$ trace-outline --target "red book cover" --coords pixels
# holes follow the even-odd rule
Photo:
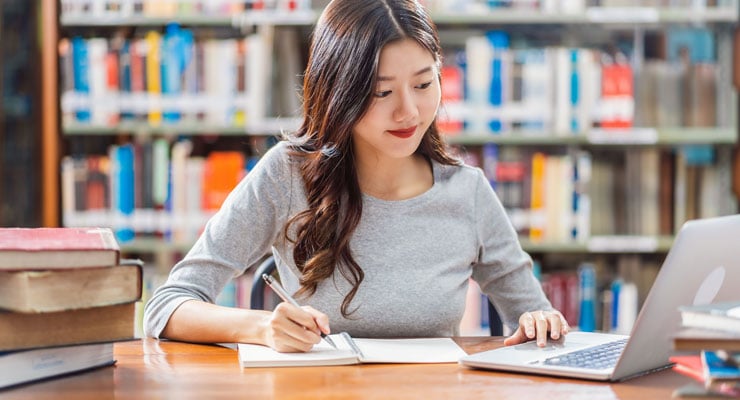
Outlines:
[[[702,361],[699,354],[693,354],[689,355],[676,355],[669,357],[669,361],[675,363],[672,369],[681,374],[692,378],[700,382],[704,382]]]
[[[464,79],[462,71],[456,66],[447,65],[441,68],[442,81],[441,88],[442,112],[437,122],[438,129],[443,133],[449,135],[455,135],[460,133],[463,129],[463,122],[458,119],[450,118],[445,109],[445,104],[453,104],[461,102],[463,98]]]
[[[113,266],[118,264],[120,255],[120,248],[111,229],[107,228],[0,228],[0,269],[7,270],[50,269]]]

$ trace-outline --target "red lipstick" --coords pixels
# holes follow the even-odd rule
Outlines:
[[[389,130],[388,133],[399,138],[405,139],[410,137],[413,136],[417,128],[416,126],[406,128],[397,130]]]

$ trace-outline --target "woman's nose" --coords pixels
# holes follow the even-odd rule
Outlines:
[[[411,120],[417,116],[418,110],[415,99],[412,93],[406,90],[400,92],[399,99],[398,103],[395,108],[393,117],[395,121],[400,122]]]

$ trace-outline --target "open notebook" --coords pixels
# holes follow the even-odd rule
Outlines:
[[[347,332],[329,335],[337,346],[337,350],[333,348],[324,341],[317,344],[309,352],[301,353],[280,353],[266,346],[240,343],[238,347],[239,360],[242,367],[318,366],[323,365],[346,365],[368,363],[454,363],[467,354],[450,338],[381,339],[352,338]]]

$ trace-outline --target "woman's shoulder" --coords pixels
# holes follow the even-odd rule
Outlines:
[[[293,152],[290,143],[284,140],[281,140],[271,147],[263,154],[260,157],[258,165],[260,165],[270,173],[289,173],[297,166],[299,161]]]
[[[478,167],[466,164],[461,161],[457,164],[453,164],[451,165],[436,163],[435,167],[438,171],[438,180],[443,181],[456,182],[471,185],[478,185],[481,181],[481,179],[486,180],[482,170]]]

